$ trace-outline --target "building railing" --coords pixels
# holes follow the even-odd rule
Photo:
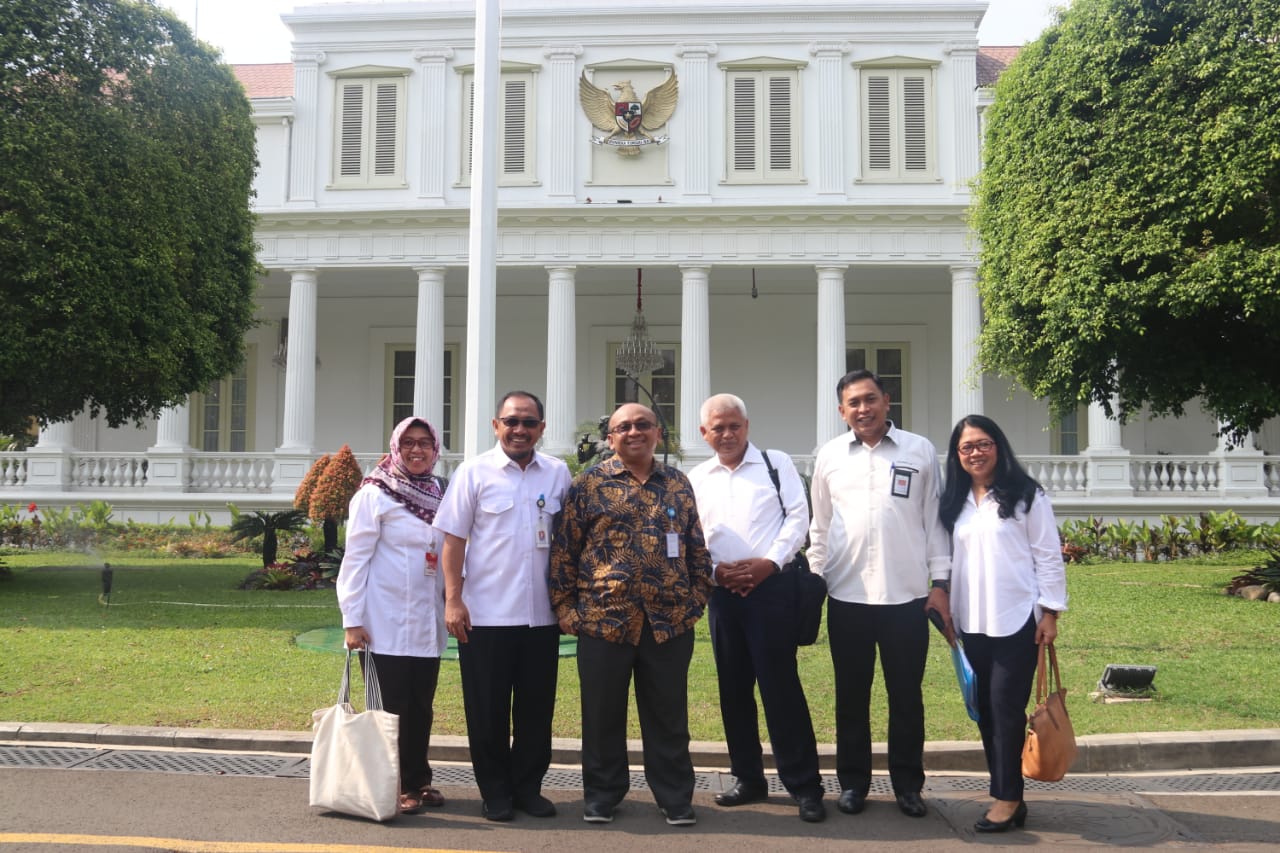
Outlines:
[[[0,452],[0,488],[12,493],[29,486],[35,461],[52,457],[62,460],[65,472],[60,489],[71,492],[144,490],[160,462],[182,466],[173,481],[180,492],[197,493],[272,493],[277,455],[271,452],[253,453],[221,453],[199,452],[152,454],[147,452],[107,453],[68,450],[59,452]],[[1152,496],[1171,497],[1224,494],[1225,463],[1222,454],[1198,455],[1133,455],[1123,458],[1129,472],[1128,486],[1134,497]],[[1052,496],[1091,497],[1090,456],[1027,455],[1020,457],[1026,468]],[[1259,491],[1270,497],[1280,497],[1280,458],[1261,456],[1230,460],[1233,465],[1258,466],[1251,469]],[[461,453],[446,453],[438,460],[435,473],[449,478],[463,459]],[[376,465],[383,453],[356,453],[356,459],[366,473]],[[811,476],[814,456],[798,454],[793,457],[800,472]],[[49,491],[49,483],[43,480],[42,491]]]

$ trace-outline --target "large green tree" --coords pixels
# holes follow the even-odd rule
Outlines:
[[[1197,397],[1237,434],[1280,412],[1280,49],[1280,2],[1268,0],[1075,0],[1037,41],[1024,48],[999,81],[990,111],[974,221],[981,243],[980,289],[986,313],[979,354],[985,367],[1013,377],[1033,394],[1048,398],[1059,415],[1088,400],[1105,402],[1118,393],[1123,416],[1133,416],[1144,404],[1155,414],[1181,414],[1185,403]]]
[[[86,405],[114,426],[148,417],[233,370],[242,361],[242,337],[251,325],[256,272],[250,203],[255,160],[251,107],[231,71],[176,18],[148,3],[129,0],[3,0],[0,4],[0,432],[21,432],[32,417],[43,423],[69,419]]]

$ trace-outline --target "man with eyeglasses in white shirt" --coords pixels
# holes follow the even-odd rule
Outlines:
[[[817,455],[811,484],[812,518],[807,555],[812,569],[824,575],[828,585],[828,636],[835,677],[837,775],[842,791],[836,806],[847,815],[862,812],[871,783],[870,699],[878,650],[888,698],[888,759],[890,778],[898,807],[908,817],[923,817],[928,810],[921,796],[923,785],[924,714],[921,687],[929,643],[928,610],[937,610],[949,631],[950,544],[939,518],[940,473],[936,449],[928,439],[901,429],[888,420],[891,400],[882,380],[869,370],[855,370],[843,376],[836,387],[840,414],[850,430],[825,444]]]
[[[818,823],[826,818],[815,736],[796,661],[796,586],[780,573],[805,541],[809,516],[804,486],[790,456],[778,450],[762,451],[748,440],[749,426],[745,402],[733,394],[717,394],[702,404],[700,433],[716,454],[689,472],[712,563],[715,587],[708,608],[712,645],[717,668],[721,712],[735,786],[715,797],[717,805],[733,807],[768,798],[754,691],[758,685],[779,779],[798,805],[801,820]],[[775,487],[771,469],[779,479]]]
[[[458,467],[436,516],[435,527],[446,535],[441,557],[445,582],[445,623],[450,634],[457,638],[464,704],[473,769],[482,799],[482,815],[490,821],[510,821],[516,808],[535,817],[554,817],[555,805],[540,792],[552,755],[551,735],[559,661],[559,623],[551,607],[547,585],[552,525],[571,479],[566,463],[535,449],[545,427],[543,403],[533,393],[512,390],[500,400],[493,426],[499,445]]]

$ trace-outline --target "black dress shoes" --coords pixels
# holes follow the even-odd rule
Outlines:
[[[1024,826],[1027,815],[1027,808],[1025,802],[1020,802],[1016,810],[1010,818],[1003,821],[991,821],[985,816],[974,824],[975,830],[980,833],[999,833],[1008,831],[1013,826],[1020,828]]]
[[[813,823],[821,822],[825,820],[826,816],[826,809],[820,797],[804,797],[799,800],[799,816],[802,821]]]
[[[514,801],[514,807],[533,817],[544,818],[553,817],[558,813],[555,806],[548,798],[536,793],[531,795],[517,797]]]
[[[896,797],[897,804],[902,813],[911,817],[922,817],[926,815],[927,811],[926,805],[918,792],[910,792],[901,794]]]
[[[613,821],[614,817],[614,805],[601,801],[587,801],[584,807],[584,821],[591,823],[608,823]]]
[[[852,789],[848,789],[842,792],[837,802],[837,806],[839,810],[847,814],[857,814],[863,811],[865,807],[865,797]]]
[[[494,798],[482,801],[482,816],[487,820],[495,822],[507,822],[513,820],[514,814],[511,800],[507,798]]]
[[[729,790],[716,795],[714,800],[717,805],[725,807],[733,807],[764,800],[768,798],[768,790],[766,786],[755,785],[737,781],[735,785]]]

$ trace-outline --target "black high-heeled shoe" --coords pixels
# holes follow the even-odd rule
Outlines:
[[[1015,826],[1022,829],[1026,821],[1027,809],[1025,802],[1020,802],[1012,816],[1008,819],[1003,821],[991,821],[985,815],[973,825],[978,833],[1002,833]]]

